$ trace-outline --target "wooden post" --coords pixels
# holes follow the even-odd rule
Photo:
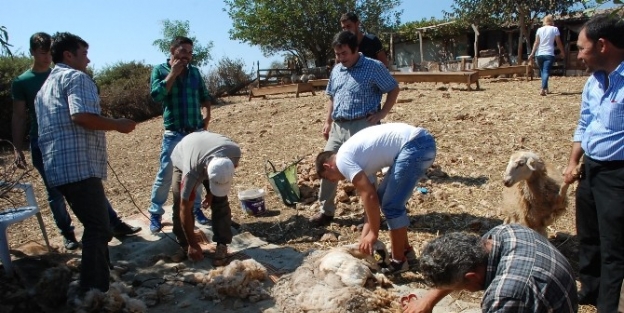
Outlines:
[[[390,50],[390,56],[391,64],[395,63],[394,62],[394,48],[393,37],[393,33],[390,33],[390,42],[389,46]]]
[[[475,33],[474,48],[473,66],[473,70],[474,69],[478,68],[478,41],[479,33],[477,25],[471,24],[471,26],[473,29]]]
[[[420,49],[421,65],[421,67],[424,62],[423,45],[422,35],[422,31],[420,30],[418,31],[419,39]]]
[[[258,88],[262,87],[261,85],[261,81],[260,81],[261,79],[260,74],[259,59],[257,62],[257,76],[258,84]]]

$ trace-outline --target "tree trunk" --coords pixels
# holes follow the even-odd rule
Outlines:
[[[523,58],[523,47],[525,32],[525,16],[523,11],[519,9],[518,12],[519,32],[517,56],[517,63],[518,65],[522,64]]]

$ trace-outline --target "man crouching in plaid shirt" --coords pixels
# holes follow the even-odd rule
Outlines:
[[[460,232],[448,233],[429,242],[423,249],[420,261],[421,271],[424,277],[435,289],[430,290],[421,300],[412,296],[407,298],[408,303],[404,303],[405,312],[432,312],[433,307],[443,298],[453,291],[467,290],[473,292],[485,290],[481,304],[482,312],[547,312],[560,313],[577,312],[577,291],[572,269],[566,258],[545,238],[532,230],[523,226],[510,224],[497,226],[481,237],[475,234]]]

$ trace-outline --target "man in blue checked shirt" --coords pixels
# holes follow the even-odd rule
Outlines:
[[[582,95],[580,117],[574,137],[569,163],[564,173],[566,184],[574,181],[579,160],[583,157],[584,163],[576,196],[576,221],[579,244],[579,279],[581,283],[579,294],[579,303],[597,305],[598,312],[616,312],[618,308],[618,300],[624,276],[624,219],[624,35],[624,20],[615,15],[597,15],[587,22],[580,31],[577,43],[579,50],[578,57],[587,67],[592,74],[586,83]]]
[[[336,57],[336,65],[331,72],[326,91],[330,98],[327,104],[327,115],[322,130],[322,134],[327,141],[324,151],[332,151],[337,152],[341,145],[357,132],[369,126],[378,124],[390,112],[396,101],[399,91],[398,83],[380,61],[365,57],[358,50],[358,39],[356,35],[346,29],[335,36],[332,44]],[[319,199],[322,210],[309,219],[314,226],[324,226],[329,224],[333,219],[335,212],[334,200],[336,192],[337,183],[322,178],[319,194]],[[383,93],[387,94],[385,104],[379,109]]]

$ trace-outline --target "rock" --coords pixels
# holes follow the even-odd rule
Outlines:
[[[350,198],[348,195],[344,190],[341,190],[337,192],[336,198],[339,202],[343,202],[344,203],[349,202]]]
[[[338,240],[337,236],[333,233],[329,232],[330,233],[325,233],[320,239],[319,241],[324,242],[337,242]]]

